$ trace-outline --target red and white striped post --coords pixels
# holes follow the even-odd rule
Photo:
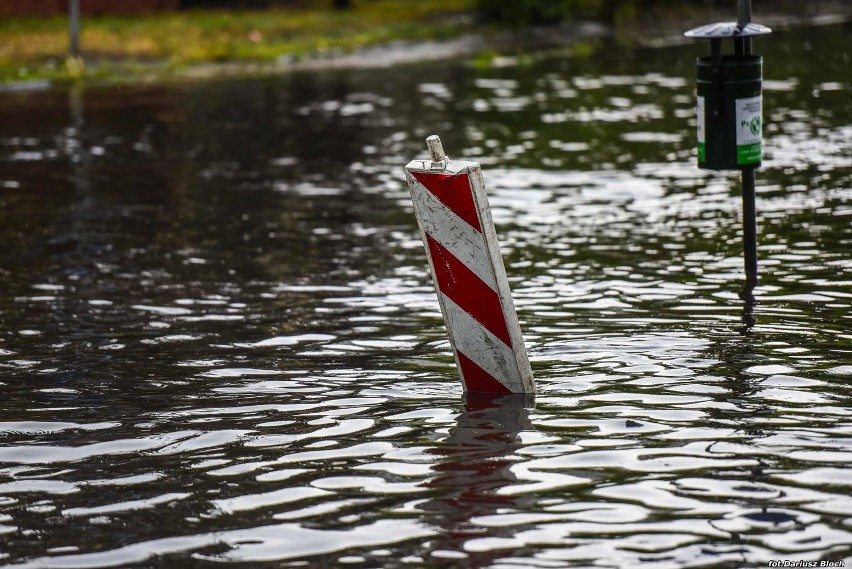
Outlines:
[[[475,162],[449,160],[444,153],[439,137],[434,135],[426,140],[432,160],[413,160],[405,168],[406,174],[434,283],[465,393],[535,393],[535,384],[518,322],[489,207],[480,165]]]

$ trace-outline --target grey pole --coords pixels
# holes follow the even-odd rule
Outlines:
[[[744,166],[742,171],[743,240],[744,266],[746,281],[741,296],[748,303],[754,303],[754,296],[753,292],[758,283],[757,238],[755,185],[755,166]],[[741,30],[751,23],[751,0],[738,0],[738,26]],[[744,56],[752,56],[752,44],[750,36],[736,39],[735,51]]]
[[[744,300],[754,302],[753,290],[756,286],[758,281],[757,254],[757,238],[755,194],[755,167],[749,166],[742,170],[743,231],[744,267],[746,275],[746,281],[742,296]]]
[[[80,54],[80,7],[79,0],[69,0],[69,43],[70,57],[75,59],[79,58]]]
[[[751,17],[752,13],[751,6],[751,0],[738,0],[738,16],[737,25],[741,28],[743,28],[751,22]]]

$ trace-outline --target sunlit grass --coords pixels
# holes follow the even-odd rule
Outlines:
[[[421,39],[441,37],[458,33],[465,26],[451,17],[473,11],[473,0],[354,0],[352,10],[333,11],[330,0],[315,0],[300,8],[278,8],[262,11],[194,10],[129,17],[109,16],[84,18],[81,42],[84,57],[92,65],[107,62],[118,71],[124,66],[129,73],[139,63],[162,63],[170,69],[201,62],[232,61],[270,61],[286,55],[299,58],[327,50],[346,50],[397,39]],[[68,47],[68,24],[64,17],[48,18],[19,18],[0,21],[0,81],[63,76]]]

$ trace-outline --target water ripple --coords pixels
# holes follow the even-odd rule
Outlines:
[[[302,73],[270,78],[86,90],[81,108],[63,90],[0,95],[0,233],[8,243],[0,276],[0,562],[3,567],[103,567],[229,563],[248,565],[515,567],[765,567],[771,559],[838,560],[852,552],[850,387],[850,204],[847,29],[791,30],[766,45],[765,154],[757,185],[760,272],[756,306],[743,304],[738,174],[705,172],[695,168],[693,79],[695,51],[607,48],[592,58],[518,57],[486,69],[442,62],[342,73]],[[514,297],[539,390],[537,398],[463,398],[401,168],[424,151],[422,138],[438,131],[452,156],[481,160]]]

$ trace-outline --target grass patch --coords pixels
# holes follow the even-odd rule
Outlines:
[[[429,39],[450,37],[466,30],[469,26],[461,16],[473,12],[473,0],[355,0],[352,10],[332,11],[330,0],[314,0],[296,8],[278,8],[260,11],[211,10],[189,10],[136,17],[108,16],[83,18],[81,47],[89,68],[109,68],[120,79],[123,73],[130,79],[141,69],[158,68],[164,73],[202,62],[270,62],[289,55],[297,59],[331,50],[349,51],[364,46],[400,39]],[[0,82],[40,79],[71,79],[75,73],[66,64],[68,45],[68,26],[65,17],[50,18],[17,18],[0,21]]]

